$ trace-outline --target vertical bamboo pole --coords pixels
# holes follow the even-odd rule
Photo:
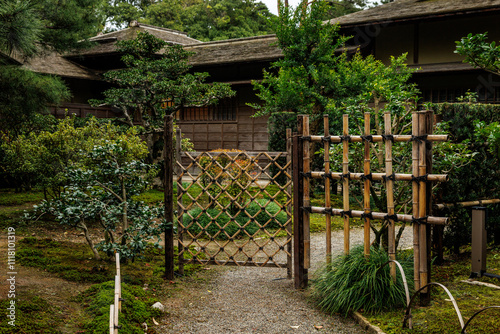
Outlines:
[[[327,263],[330,263],[332,254],[331,226],[331,214],[327,213],[325,216],[326,222],[326,249]],[[329,151],[330,145],[330,141],[326,140],[324,142],[324,166],[326,174],[330,173],[330,156]],[[324,180],[325,194],[325,207],[330,209],[331,205],[330,184],[330,179],[326,176]],[[330,136],[329,127],[329,119],[328,115],[324,115],[324,137],[327,138]]]
[[[290,278],[292,277],[292,244],[291,240],[292,232],[292,224],[293,223],[289,222],[286,227],[287,235],[287,239],[290,239],[287,245],[287,249],[288,253],[287,258],[287,277]],[[287,170],[288,175],[292,176],[292,163],[291,165],[292,157],[292,131],[289,127],[286,130],[287,141],[286,148],[287,156],[286,161],[288,166],[286,172]],[[287,178],[287,182],[289,182],[289,186],[287,188],[287,194],[288,192],[287,199],[288,203],[287,210],[287,219],[291,216],[292,210],[292,203],[291,199],[292,189],[292,183]]]
[[[419,240],[420,244],[419,253],[419,264],[420,286],[422,287],[428,284],[427,252],[427,226],[423,224],[419,226]],[[426,199],[426,182],[421,179],[419,186],[419,218],[425,217],[427,212]],[[423,141],[419,143],[419,176],[423,176],[427,174],[426,155],[426,143]],[[421,136],[426,134],[426,112],[418,112],[419,122],[419,135]],[[429,289],[424,289],[421,293],[421,297],[427,295]],[[428,298],[421,298],[420,302],[422,306],[426,304],[425,301]]]
[[[387,207],[388,215],[392,217],[395,213],[394,200],[394,181],[390,177],[393,173],[392,146],[392,141],[386,138],[385,143],[385,154],[386,184]],[[395,222],[393,218],[389,219],[388,242],[388,250],[390,260],[396,260],[395,239]],[[385,135],[391,135],[392,131],[391,116],[390,112],[384,112],[384,125]],[[391,276],[395,282],[396,279],[396,265],[392,262],[390,265]]]
[[[109,322],[109,332],[110,334],[114,334],[115,329],[114,322],[114,305],[112,304],[110,305]]]
[[[364,253],[365,257],[369,257],[370,251],[370,217],[365,216],[364,227]],[[371,181],[367,178],[365,178],[364,183],[364,212],[367,216],[371,211],[370,198],[370,187]],[[370,162],[370,143],[365,140],[364,147],[364,174],[369,176],[371,167]],[[369,136],[371,131],[370,122],[370,113],[366,112],[364,115],[364,125],[365,127],[364,132],[365,136]]]
[[[293,257],[294,265],[294,284],[296,289],[301,289],[307,287],[308,281],[308,276],[307,269],[304,268],[304,255],[303,216],[302,212],[303,204],[303,184],[303,178],[301,175],[303,164],[303,147],[301,139],[302,135],[302,116],[299,116],[297,125],[298,129],[298,133],[294,133],[292,139],[293,157],[292,155],[293,173],[292,175],[293,179],[293,231],[294,245],[293,243],[294,253]]]
[[[310,165],[310,141],[304,139],[303,144],[303,172],[305,176],[303,182],[303,207],[310,207],[310,179],[307,175],[311,172]],[[309,270],[310,266],[310,215],[308,210],[303,210],[303,220],[304,250],[304,268]],[[310,137],[309,122],[309,117],[305,114],[302,119],[303,123],[303,127],[302,128],[304,137]]]
[[[182,186],[181,167],[178,165],[183,161],[181,156],[182,152],[181,144],[182,140],[181,128],[176,128],[176,148],[174,164],[175,164],[174,171],[175,169],[177,188],[176,211],[179,213],[177,219],[178,229],[178,266],[180,275],[184,275],[184,254],[183,231],[183,213],[181,207],[182,199],[183,197]]]
[[[115,278],[115,282],[114,301],[114,316],[115,332],[113,333],[117,334],[118,333],[119,315],[119,308],[118,306],[120,301],[119,300],[120,293],[118,290],[120,287],[120,280],[119,276],[116,275]]]
[[[420,288],[420,253],[419,230],[419,223],[413,223],[413,239],[414,261],[414,281],[415,291],[418,291]],[[419,205],[419,183],[416,179],[412,183],[412,209],[413,217],[417,219],[420,218]],[[419,143],[415,139],[412,143],[412,175],[416,178],[419,174]],[[418,136],[419,132],[419,118],[417,113],[412,113],[412,136]]]
[[[349,144],[347,138],[349,132],[348,115],[344,113],[343,118],[343,134],[344,138],[343,143],[343,161],[342,168],[344,177],[342,183],[343,181],[343,211],[345,212],[349,211],[349,179],[347,176],[349,172],[348,163],[349,165],[349,155],[348,157]],[[350,217],[345,214],[343,218],[344,222],[344,253],[348,256],[350,249]]]
[[[164,136],[165,145],[164,150],[164,193],[165,219],[167,223],[173,224],[173,144],[173,115],[165,115]],[[172,281],[174,278],[174,235],[173,233],[174,229],[172,224],[165,231],[165,278]]]
[[[118,305],[118,309],[121,313],[122,304],[122,300],[121,282],[121,274],[120,261],[120,257],[118,252],[115,253],[116,263],[116,275],[118,278],[117,283],[118,281],[118,290],[119,296],[118,301],[119,301]]]

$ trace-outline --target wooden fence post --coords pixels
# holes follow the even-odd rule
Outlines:
[[[344,251],[345,255],[348,255],[350,251],[350,218],[348,214],[350,209],[349,200],[349,146],[349,132],[348,115],[344,113],[343,118],[343,138],[342,142],[343,146],[343,160],[342,167],[343,201],[343,207],[344,215],[343,213],[344,227]]]
[[[394,198],[394,181],[393,170],[392,147],[393,145],[391,112],[386,112],[384,115],[385,145],[385,158],[386,180],[387,211],[389,217],[388,238],[388,252],[390,260],[396,260],[395,237],[395,221],[394,217],[395,213]],[[391,261],[390,268],[391,278],[396,282],[396,264]]]
[[[310,200],[310,183],[311,161],[311,157],[310,150],[311,144],[310,140],[304,140],[310,137],[309,120],[309,116],[303,115],[301,119],[302,126],[301,130],[304,138],[303,142],[303,175],[304,175],[302,183],[303,189],[303,208],[302,212],[303,216],[303,226],[304,258],[304,269],[310,269],[310,213],[306,208],[310,208],[311,205]]]
[[[293,155],[292,159],[293,169],[293,224],[294,236],[294,280],[295,288],[300,289],[307,287],[308,281],[308,274],[307,270],[304,266],[304,228],[302,209],[303,211],[303,179],[301,175],[303,167],[302,120],[302,116],[298,116],[298,133],[293,133]]]
[[[174,243],[173,208],[173,138],[173,115],[165,115],[164,134],[164,183],[165,221],[170,224],[165,231],[165,278],[169,280],[174,280]]]
[[[427,234],[428,226],[425,224],[421,224],[419,228],[420,253],[419,257],[420,267],[419,271],[420,279],[420,286],[423,287],[429,283],[429,278],[428,274],[429,270],[428,265],[428,243]],[[419,183],[419,217],[422,218],[427,216],[427,186],[426,181],[422,179]],[[425,140],[421,140],[419,144],[419,177],[425,177],[427,174],[427,146]],[[428,134],[427,123],[427,111],[422,111],[417,113],[419,118],[418,124],[419,132],[419,136],[424,136]],[[427,306],[430,302],[430,297],[429,288],[421,290],[420,297],[420,306]]]
[[[286,162],[288,166],[286,171],[290,177],[293,173],[292,172],[292,130],[287,127],[286,132],[287,139],[286,150],[287,153]],[[287,253],[288,251],[287,260],[287,277],[292,278],[293,267],[292,258],[292,244],[291,239],[287,246]],[[287,214],[288,218],[291,213],[292,213],[293,205],[291,201],[292,192],[292,188],[293,182],[289,182],[289,186],[287,187],[288,197],[287,199],[289,203],[287,206]],[[292,236],[292,223],[288,223],[286,228],[287,232],[287,236]]]
[[[414,261],[414,288],[417,292],[420,288],[420,277],[419,273],[420,269],[420,241],[419,237],[420,235],[419,231],[420,225],[416,222],[419,217],[419,188],[420,184],[417,178],[419,174],[419,144],[415,139],[412,143],[412,174],[414,178],[412,185],[412,211],[415,221],[413,224],[413,239]],[[412,135],[416,138],[419,134],[419,118],[417,113],[412,113]]]
[[[364,218],[364,254],[367,259],[370,254],[370,225],[371,219],[367,216],[371,214],[370,195],[370,190],[371,182],[369,177],[366,177],[371,174],[370,148],[370,143],[367,139],[371,132],[370,121],[371,116],[369,112],[365,112],[364,115],[364,133],[365,137],[364,146],[364,173],[365,177],[364,182],[364,193],[363,197],[364,209],[364,214],[366,215]]]
[[[324,164],[325,174],[327,177],[324,178],[325,200],[325,208],[331,208],[331,197],[330,190],[331,188],[330,179],[328,175],[330,172],[330,155],[329,151],[330,145],[330,141],[325,139],[324,143]],[[332,245],[331,222],[331,214],[327,213],[325,214],[326,226],[326,251],[327,263],[331,263],[332,253]],[[329,116],[324,114],[324,137],[328,139],[330,135],[329,128]]]

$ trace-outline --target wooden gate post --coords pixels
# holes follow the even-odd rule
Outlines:
[[[170,223],[165,231],[165,278],[169,280],[174,280],[174,237],[173,233],[174,229],[173,222],[173,163],[173,115],[165,115],[164,134],[164,201],[165,219],[166,223]]]
[[[300,289],[307,287],[308,283],[308,271],[304,264],[305,255],[304,238],[304,220],[303,209],[304,205],[303,200],[303,179],[301,174],[303,171],[303,147],[302,116],[299,116],[298,121],[298,128],[299,132],[293,134],[293,155],[292,159],[293,171],[293,214],[294,246],[294,278],[295,288]]]

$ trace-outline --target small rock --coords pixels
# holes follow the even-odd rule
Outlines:
[[[163,312],[165,311],[165,308],[163,304],[159,302],[156,302],[156,303],[152,305],[153,310],[154,309],[157,309]]]
[[[147,323],[143,322],[145,323],[142,323],[141,325],[146,333],[148,329]]]

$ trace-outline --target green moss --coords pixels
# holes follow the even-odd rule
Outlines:
[[[56,308],[43,299],[37,296],[30,296],[24,295],[15,299],[15,305],[16,309],[15,316],[15,327],[11,325],[7,322],[11,320],[6,317],[6,311],[2,313],[3,318],[0,322],[0,334],[29,333],[54,334],[61,333],[57,328],[61,322],[59,318],[54,316],[57,310]],[[4,311],[10,306],[10,299],[0,299],[0,308]]]
[[[150,307],[159,300],[152,297],[140,287],[132,286],[124,283],[122,286],[122,311],[119,317],[120,333],[127,334],[143,334],[144,332],[141,327],[141,323],[147,323],[150,328],[152,324],[152,318],[159,318],[163,313]],[[114,303],[114,281],[110,281],[94,285],[78,296],[76,300],[82,304],[90,319],[83,324],[83,328],[90,333],[106,333],[109,326],[109,315],[110,305]]]
[[[17,193],[11,190],[0,190],[0,206],[14,206],[21,205],[27,203],[39,202],[44,198],[42,192],[21,192]]]
[[[405,310],[400,309],[369,315],[365,315],[371,323],[378,326],[387,334],[418,333],[418,334],[459,333],[460,329],[458,317],[448,296],[441,288],[432,288],[432,301],[430,307],[418,307],[418,300],[412,305],[413,330],[401,329]],[[461,281],[468,278],[470,274],[470,253],[465,253],[458,256],[453,255],[448,258],[444,266],[432,266],[432,281],[441,283],[447,287],[455,299],[465,322],[476,312],[487,306],[500,305],[500,295],[497,291],[487,287],[470,285]],[[498,319],[500,312],[497,308],[485,312],[473,320],[467,330],[468,334],[491,333],[500,333],[500,323]],[[488,254],[487,261],[487,272],[500,275],[500,251],[496,249],[491,249]],[[486,277],[477,280],[499,285],[498,280]]]

